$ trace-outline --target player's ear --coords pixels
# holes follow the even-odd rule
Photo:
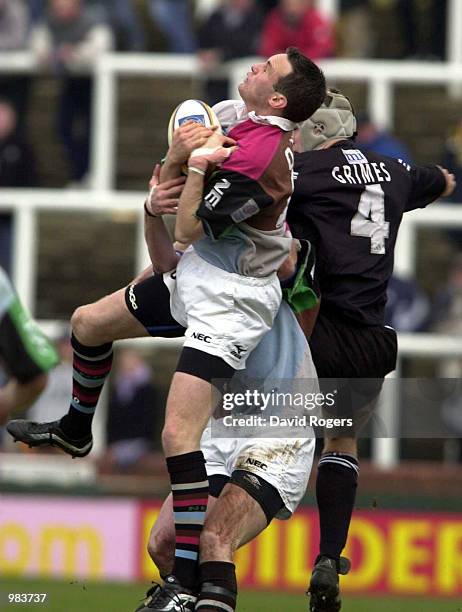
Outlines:
[[[274,109],[282,110],[283,109],[287,106],[287,100],[286,96],[279,92],[275,91],[271,95],[269,99],[269,105]]]

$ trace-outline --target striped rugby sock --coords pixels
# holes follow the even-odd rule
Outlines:
[[[319,462],[316,485],[316,492],[320,523],[320,554],[327,556],[338,561],[342,551],[346,544],[349,526],[354,508],[359,470],[359,465],[357,460],[354,456],[341,453],[332,452],[323,454]]]
[[[173,573],[183,587],[193,590],[197,588],[198,576],[199,541],[203,526],[207,507],[209,486],[203,453],[198,451],[166,458],[172,489],[176,544]]]
[[[91,347],[81,344],[73,334],[70,340],[74,351],[73,358],[73,383],[72,398],[68,414],[61,419],[60,424],[63,431],[72,438],[80,438],[90,434],[92,421],[96,406],[105,381],[111,370],[113,357],[112,342],[96,347]]]
[[[236,608],[237,590],[237,583],[234,564],[229,562],[211,561],[213,562],[205,562],[200,565],[200,573],[201,591],[196,606],[195,610],[201,612],[234,612]]]

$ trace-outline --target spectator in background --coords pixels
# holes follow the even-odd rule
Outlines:
[[[376,153],[386,155],[395,159],[399,159],[407,163],[412,163],[411,156],[406,146],[398,139],[386,130],[379,129],[372,121],[370,117],[366,112],[358,115],[358,128],[357,141],[358,147],[365,151],[372,151]]]
[[[196,42],[193,30],[193,24],[191,8],[191,3],[187,0],[149,0],[149,6],[152,17],[162,32],[166,36],[168,43],[168,51],[172,53],[193,53],[196,49]]]
[[[425,330],[429,322],[430,314],[430,304],[427,297],[418,286],[414,280],[408,279],[403,279],[393,276],[390,280],[387,290],[387,303],[385,309],[385,324],[390,326],[399,332],[420,332]]]
[[[41,64],[53,72],[61,81],[61,90],[57,116],[57,130],[65,148],[69,161],[73,181],[83,181],[89,166],[89,155],[92,83],[92,78],[89,74],[97,57],[112,47],[112,37],[111,30],[94,16],[82,0],[50,0],[45,20],[33,31],[31,45]]]
[[[370,58],[373,54],[374,41],[371,20],[370,0],[341,0],[340,5],[340,19],[338,25],[338,44],[337,55],[344,57],[355,58]]]
[[[140,52],[144,50],[146,45],[145,37],[145,33],[132,1],[133,0],[88,0],[88,5],[94,7],[99,10],[103,21],[109,24],[114,33],[116,42],[116,49],[120,51],[136,51]]]
[[[262,57],[269,57],[275,54],[285,52],[286,47],[293,46],[297,47],[301,52],[314,60],[331,56],[334,51],[334,40],[332,24],[314,8],[313,0],[280,0],[278,6],[269,13],[264,22],[259,53]]]
[[[28,11],[26,6],[22,0],[0,0],[0,53],[24,51],[27,47],[29,26],[30,24]],[[3,98],[8,98],[12,103],[16,109],[19,119],[19,130],[23,130],[31,81],[31,77],[27,75],[0,73],[0,93]]]
[[[18,122],[16,109],[9,100],[0,98],[0,188],[25,187],[33,187],[37,185],[37,179],[35,169],[35,159],[31,148],[18,131]],[[11,249],[12,223],[11,214],[0,212],[0,264],[10,275],[11,271]]]
[[[447,0],[398,0],[398,18],[403,27],[404,57],[418,59],[435,59],[444,60],[446,55],[446,28]]]
[[[107,440],[107,452],[101,464],[101,469],[106,472],[119,471],[149,471],[148,467],[153,459],[157,464],[157,458],[153,456],[154,438],[159,439],[163,420],[163,412],[158,393],[152,383],[152,374],[151,370],[139,353],[130,349],[123,349],[118,352],[112,391],[109,401],[106,430]]]
[[[224,0],[223,4],[206,19],[199,30],[198,35],[199,45],[198,56],[205,73],[211,72],[224,62],[243,57],[257,55],[259,36],[263,21],[263,13],[256,4],[255,0]],[[229,98],[228,89],[228,79],[209,79],[206,84],[206,93],[207,101],[211,104]]]

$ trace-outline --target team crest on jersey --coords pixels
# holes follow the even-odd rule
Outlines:
[[[368,163],[367,159],[361,151],[356,149],[346,150],[341,149],[349,164],[361,164]]]

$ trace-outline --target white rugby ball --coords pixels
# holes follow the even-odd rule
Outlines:
[[[168,144],[171,145],[174,131],[183,124],[188,121],[194,121],[203,125],[206,127],[218,126],[218,132],[221,133],[221,128],[217,117],[213,110],[203,101],[190,99],[183,102],[178,105],[173,112],[170,118],[168,128]]]

